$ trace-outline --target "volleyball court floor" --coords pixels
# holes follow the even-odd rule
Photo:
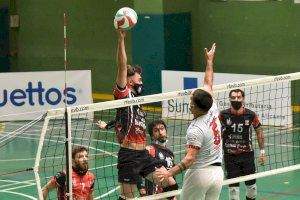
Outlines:
[[[25,199],[37,199],[37,188],[32,170],[25,171],[33,167],[41,130],[43,123],[38,123],[30,131],[18,136],[11,142],[0,148],[0,200]],[[108,133],[104,133],[97,130],[91,132],[92,136],[90,143],[90,170],[98,177],[95,184],[97,190],[94,195],[95,199],[117,199],[115,194],[119,192],[116,180],[117,169],[116,164],[117,159],[115,154],[104,159],[100,154],[116,153],[119,147],[114,137],[107,137],[109,134],[113,136],[114,132]],[[300,200],[300,170],[290,172],[271,176],[263,178],[257,180],[258,190],[258,199],[263,200],[277,199],[286,200]],[[270,140],[266,140],[266,144],[272,149],[276,149],[277,157],[288,157],[293,158],[294,155],[298,154],[298,159],[300,154],[299,140],[298,145],[285,145],[281,148],[289,151],[279,155],[281,146],[278,142],[284,138],[274,135]],[[183,154],[184,136],[175,136],[168,139],[176,145],[173,148],[177,162]],[[21,122],[7,122],[5,123],[0,123],[0,136],[5,135],[25,124]],[[223,186],[220,200],[228,199],[228,186]],[[241,199],[244,199],[245,191],[243,182],[241,185]],[[299,139],[299,130],[294,132]],[[54,198],[56,194],[53,191],[50,197]],[[169,130],[169,134],[175,132],[177,130]],[[104,190],[104,185],[110,186]],[[106,134],[105,138],[100,134]],[[51,171],[47,173],[50,177]],[[272,156],[266,159],[273,159]],[[272,160],[268,162],[274,163]],[[180,176],[177,180],[181,180]],[[76,128],[79,128],[78,123]],[[60,142],[64,141],[61,138]],[[276,130],[270,132],[276,132]],[[292,134],[287,135],[292,136]],[[98,144],[107,144],[101,145]]]

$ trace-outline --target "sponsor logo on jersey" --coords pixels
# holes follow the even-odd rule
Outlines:
[[[165,159],[164,155],[160,152],[159,151],[159,155],[158,155],[161,160]]]
[[[231,119],[229,117],[227,120],[226,118],[226,123],[227,125],[231,125],[232,123]]]
[[[173,167],[173,158],[171,157],[166,157],[166,159],[165,159],[167,163],[167,169],[169,169]]]
[[[245,125],[248,126],[249,126],[250,122],[249,120],[245,120]]]

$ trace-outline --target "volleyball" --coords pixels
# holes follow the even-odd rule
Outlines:
[[[120,9],[119,9],[116,14],[114,20],[114,27],[117,29],[128,30],[135,26],[135,25],[137,22],[138,17],[135,11],[132,9],[128,7],[124,7]]]

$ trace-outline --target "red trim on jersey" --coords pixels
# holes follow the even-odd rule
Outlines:
[[[122,144],[124,142],[133,143],[142,144],[146,144],[147,141],[145,140],[147,139],[145,133],[145,131],[142,132],[144,133],[136,133],[135,135],[131,133],[128,133],[125,137],[123,141],[122,139],[122,143],[119,144]],[[121,141],[120,139],[119,141]]]
[[[186,145],[186,148],[190,148],[198,150],[200,150],[200,147],[193,145]]]
[[[129,92],[129,88],[128,90],[127,85],[124,90],[120,90],[117,85],[116,85],[113,92],[114,97],[118,98],[116,99],[121,99],[125,98],[128,94]]]
[[[256,128],[260,123],[259,119],[258,118],[256,114],[254,117],[253,124],[254,128]]]
[[[222,121],[222,116],[221,111],[218,116],[219,120]]]
[[[243,115],[245,113],[246,109],[244,108],[240,111],[238,111],[234,110],[236,109],[230,108],[230,113],[236,115]]]
[[[164,146],[160,146],[160,145],[157,147],[163,150],[166,150],[168,148]]]
[[[151,157],[155,157],[155,148],[151,145],[149,145],[147,149]]]

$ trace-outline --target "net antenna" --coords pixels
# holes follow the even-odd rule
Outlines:
[[[64,114],[65,118],[65,134],[66,140],[65,138],[66,158],[66,177],[67,185],[66,196],[68,200],[72,199],[72,168],[71,153],[72,150],[71,145],[71,131],[69,128],[70,122],[68,114],[67,95],[67,20],[66,13],[64,13],[64,61],[64,73],[65,77],[64,96],[65,110]]]

